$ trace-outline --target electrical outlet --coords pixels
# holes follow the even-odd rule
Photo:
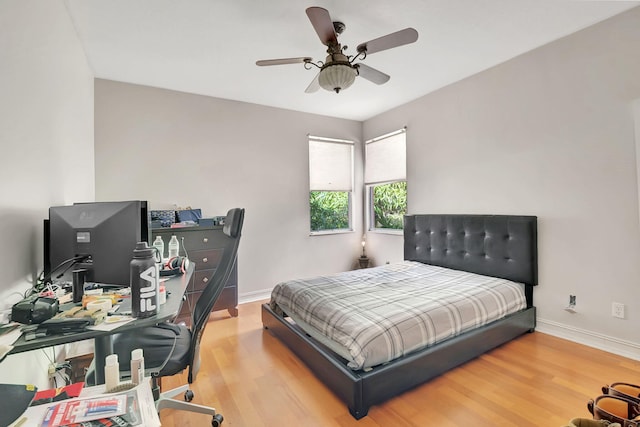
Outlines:
[[[566,311],[573,314],[576,313],[576,296],[574,295],[569,295],[569,305],[565,308],[565,312]]]
[[[56,366],[54,363],[50,363],[48,369],[48,376],[50,379],[54,377],[56,372]]]
[[[625,305],[622,303],[613,302],[612,305],[612,316],[618,318],[624,319],[625,317]]]

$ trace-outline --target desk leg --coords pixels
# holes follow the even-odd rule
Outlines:
[[[106,336],[98,337],[94,338],[94,348],[95,382],[96,385],[103,384],[105,383],[104,371],[105,365],[105,360],[106,356],[113,353],[113,345],[110,334]]]

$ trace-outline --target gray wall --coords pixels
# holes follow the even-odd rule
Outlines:
[[[244,207],[246,211],[243,238],[239,251],[239,293],[242,300],[268,297],[271,289],[278,281],[349,269],[360,253],[361,215],[355,217],[358,233],[309,236],[308,134],[360,141],[362,124],[357,122],[153,88],[97,79],[95,83],[96,200],[147,199],[153,209],[170,208],[174,205],[201,208],[204,216],[224,215],[232,207]],[[355,212],[361,212],[361,192],[356,192]],[[360,145],[355,151],[360,165]],[[359,166],[356,176],[362,176]]]
[[[2,166],[0,170],[0,236],[3,243],[0,247],[0,257],[3,261],[3,273],[0,288],[0,310],[4,314],[32,284],[34,276],[42,269],[42,220],[48,216],[48,206],[69,203],[76,200],[92,200],[94,196],[93,129],[93,76],[62,1],[2,0],[0,4],[0,143],[2,150]],[[0,364],[0,382],[30,382],[46,388],[46,358],[41,358],[43,350],[9,357]],[[46,351],[51,358],[53,349]]]
[[[552,43],[367,121],[363,127],[364,139],[407,125],[408,193],[409,212],[521,214],[530,214],[539,216],[540,284],[533,295],[538,310],[538,329],[640,358],[639,322],[640,244],[636,155],[632,104],[640,95],[640,7]],[[378,261],[401,259],[402,240],[391,236],[369,236],[369,244]],[[612,301],[626,303],[628,317],[624,320],[611,318]],[[570,294],[577,296],[577,314],[565,312]]]

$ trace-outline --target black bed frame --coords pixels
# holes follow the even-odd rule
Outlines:
[[[353,417],[359,419],[367,415],[369,408],[420,384],[476,357],[527,332],[532,332],[537,324],[533,302],[533,286],[537,285],[537,217],[531,216],[484,215],[406,215],[404,222],[404,259],[502,278],[524,283],[528,308],[497,321],[367,371],[355,371],[347,367],[348,362],[312,338],[296,325],[274,312],[267,303],[262,306],[263,326],[284,343],[341,399],[346,403]]]

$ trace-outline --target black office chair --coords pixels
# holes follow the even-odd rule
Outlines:
[[[195,404],[190,402],[193,396],[188,384],[157,395],[157,378],[177,374],[188,367],[188,383],[191,384],[195,379],[200,367],[200,359],[199,352],[201,339],[208,322],[210,312],[229,278],[235,263],[244,219],[244,209],[236,208],[228,211],[222,231],[227,237],[224,242],[222,258],[212,277],[198,299],[192,312],[192,326],[190,330],[185,324],[164,323],[151,327],[114,335],[113,346],[122,370],[129,371],[131,350],[138,348],[143,348],[146,372],[151,372],[156,396],[156,407],[158,411],[169,408],[212,415],[212,426],[219,426],[224,418],[214,408]],[[185,402],[171,398],[183,393]]]

